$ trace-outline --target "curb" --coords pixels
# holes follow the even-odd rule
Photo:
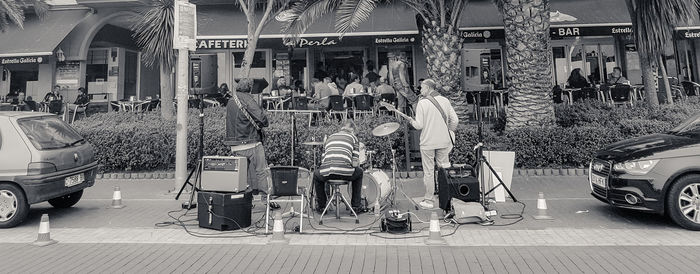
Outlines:
[[[565,168],[554,169],[548,168],[540,169],[513,169],[513,177],[538,177],[561,176],[588,176],[588,170],[581,168],[577,169]],[[174,179],[175,175],[174,172],[156,172],[138,173],[124,172],[120,173],[98,173],[95,178],[99,180],[108,179],[142,180],[155,180]],[[400,179],[422,178],[424,174],[422,171],[411,171],[409,172],[401,171],[396,173]],[[390,177],[391,170],[385,170]]]

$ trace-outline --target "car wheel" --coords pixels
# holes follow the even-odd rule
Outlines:
[[[669,215],[674,222],[687,229],[694,230],[700,230],[700,175],[689,175],[681,178],[671,186],[668,198],[666,202]]]
[[[79,190],[79,191],[63,196],[48,200],[49,204],[56,208],[68,208],[74,205],[81,199],[83,192],[83,190]]]
[[[7,228],[16,226],[25,220],[29,212],[29,205],[23,190],[14,184],[4,183],[0,183],[0,228]]]

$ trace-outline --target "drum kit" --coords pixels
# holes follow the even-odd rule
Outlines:
[[[396,196],[399,191],[410,202],[417,208],[413,200],[401,190],[398,187],[396,182],[397,172],[397,166],[395,156],[396,150],[391,148],[392,158],[391,156],[392,164],[391,177],[383,170],[373,168],[372,163],[372,155],[376,151],[367,151],[366,147],[364,143],[360,143],[359,152],[360,150],[360,164],[364,165],[369,157],[369,166],[364,172],[362,186],[362,197],[368,208],[373,208],[375,214],[379,214],[385,207],[396,205]],[[390,136],[400,128],[400,124],[395,122],[390,122],[379,125],[372,130],[372,135],[379,137],[386,137],[391,144]],[[314,166],[316,165],[316,146],[323,146],[324,142],[318,142],[314,140],[310,142],[301,143],[304,145],[313,146]],[[350,189],[350,184],[347,188],[342,190],[345,197],[349,197]]]

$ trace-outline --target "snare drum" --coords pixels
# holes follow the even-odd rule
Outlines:
[[[364,143],[360,142],[359,145],[359,161],[360,165],[362,165],[366,163],[367,159],[366,147]]]
[[[367,200],[367,203],[370,208],[376,203],[380,203],[389,195],[391,188],[390,178],[383,170],[368,170],[364,172],[363,176],[361,196]],[[342,188],[341,191],[347,199],[351,199],[351,185],[349,184],[347,188]]]

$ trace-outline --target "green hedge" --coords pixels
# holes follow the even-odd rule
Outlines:
[[[626,107],[613,107],[597,102],[589,102],[555,106],[557,126],[546,128],[527,128],[502,132],[484,130],[484,141],[487,149],[516,151],[516,166],[522,168],[553,167],[584,167],[596,151],[606,145],[626,138],[667,131],[700,109],[700,103],[696,100],[673,105],[651,110],[644,106]],[[175,121],[163,120],[158,113],[125,113],[114,112],[92,115],[88,118],[76,121],[74,125],[83,136],[95,146],[98,159],[104,171],[121,170],[154,170],[173,169],[175,158]],[[377,167],[386,168],[390,166],[391,146],[397,147],[397,161],[402,164],[405,158],[403,130],[399,130],[389,138],[371,136],[371,129],[380,124],[398,120],[391,116],[359,118],[356,122],[359,130],[358,136],[368,149],[377,151],[373,161]],[[277,165],[290,165],[291,135],[291,115],[271,115],[271,125],[266,131],[267,139],[265,145],[268,162]],[[296,165],[309,166],[312,160],[311,147],[300,144],[315,137],[319,140],[339,129],[340,122],[320,121],[318,125],[308,126],[306,116],[297,116]],[[230,150],[222,143],[225,136],[225,110],[221,108],[210,108],[205,110],[205,137],[204,155],[230,155]],[[456,132],[456,145],[451,158],[454,163],[471,163],[474,159],[473,147],[478,141],[476,124],[461,123]],[[188,122],[188,160],[194,164],[199,133],[197,111],[191,110]]]

